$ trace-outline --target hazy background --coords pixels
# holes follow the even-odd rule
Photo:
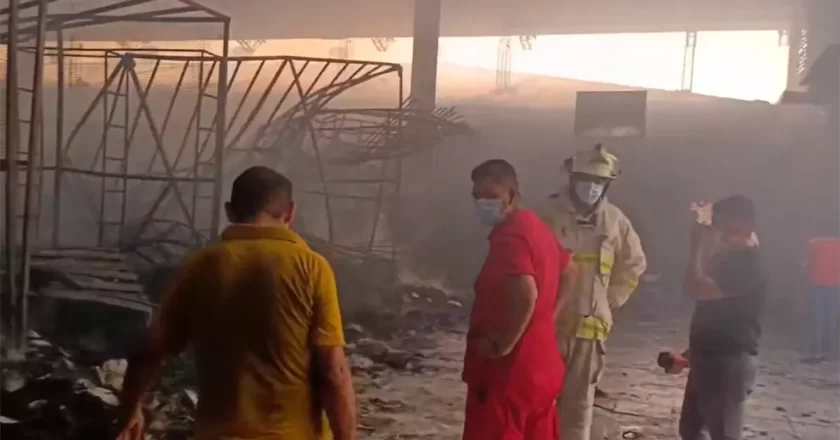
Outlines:
[[[808,236],[837,234],[840,154],[829,133],[838,129],[814,106],[772,106],[785,88],[788,52],[776,32],[699,32],[692,93],[672,91],[681,88],[685,34],[592,35],[540,36],[527,51],[513,38],[512,81],[500,90],[496,78],[498,37],[441,39],[437,97],[441,106],[453,105],[478,134],[448,139],[431,154],[417,156],[405,162],[399,208],[378,224],[377,240],[391,241],[391,230],[398,229],[403,275],[446,285],[455,290],[468,290],[484,254],[486,232],[472,216],[468,171],[480,161],[497,156],[511,161],[519,171],[527,205],[538,205],[565,183],[559,166],[566,157],[595,143],[572,135],[576,91],[649,89],[646,139],[605,141],[605,145],[619,157],[625,174],[611,188],[610,199],[628,214],[642,237],[649,259],[649,274],[661,276],[659,293],[635,299],[654,310],[667,302],[684,308],[678,288],[687,252],[691,202],[740,193],[752,197],[758,206],[761,239],[773,279],[773,309],[804,314],[802,264]],[[238,152],[229,156],[226,180],[243,167],[255,163],[272,165],[294,177],[307,231],[325,239],[326,224],[316,164],[306,142],[283,139],[266,143],[260,130],[293,80],[288,69],[272,81],[280,61],[263,68],[227,141],[244,126],[234,148],[249,149],[262,142],[274,150],[254,159]],[[102,199],[102,180],[68,175],[62,185],[61,245],[95,246],[98,240],[97,220],[104,202],[107,216],[119,215],[119,203]],[[198,96],[200,67],[183,70],[182,62],[166,62],[160,67],[148,101],[158,128],[162,128],[172,92],[182,71],[186,79],[162,139],[171,162],[176,156]],[[260,45],[255,54],[336,57],[402,63],[405,67],[403,88],[406,96],[410,77],[411,39],[394,39],[383,53],[367,39],[270,41]],[[69,60],[64,123],[67,138],[102,86],[107,71],[101,61]],[[394,107],[400,98],[400,79],[395,71],[350,89],[329,103],[328,108]],[[96,151],[102,143],[105,110],[95,106],[88,121],[80,127],[68,154],[77,168],[104,170]],[[367,240],[377,211],[371,202],[346,201],[337,203],[338,241],[349,246]],[[127,168],[137,173],[163,173],[165,167],[159,159],[152,163],[155,142],[144,116],[131,149]],[[128,189],[126,223],[137,222],[148,211],[163,184],[133,181]],[[55,163],[55,60],[46,67],[45,142],[44,162]],[[230,121],[259,67],[251,61],[243,66],[230,92],[227,114]],[[52,173],[44,172],[40,232],[46,246],[52,233]],[[319,89],[341,72],[339,66],[329,66],[321,78],[314,62],[300,80]],[[205,143],[206,131],[191,132],[181,159],[181,169],[196,162],[195,146]],[[218,41],[170,43],[121,43],[125,46],[180,47],[218,51]],[[379,164],[331,170],[337,177],[376,175]],[[333,184],[330,191],[372,195],[379,187]],[[184,219],[177,203],[170,197],[157,218]],[[114,128],[106,134],[110,151],[121,151],[124,132]],[[211,97],[202,103],[202,128],[211,122],[215,103]],[[246,124],[248,111],[268,87],[267,104]],[[209,205],[190,205],[203,228],[207,227]],[[142,84],[150,77],[153,64],[138,61],[137,72]],[[293,92],[277,115],[290,111],[299,100]],[[117,104],[114,120],[125,121],[124,104]],[[340,142],[321,144],[325,152],[342,149]],[[109,43],[73,43],[87,48],[106,47]],[[196,188],[182,184],[185,198],[190,199]],[[106,236],[105,245],[116,243],[116,230]],[[27,62],[23,62],[22,79],[27,82]],[[396,204],[394,197],[386,198],[388,209]],[[211,78],[210,89],[215,93],[216,80]],[[22,114],[28,114],[28,104],[22,103]]]

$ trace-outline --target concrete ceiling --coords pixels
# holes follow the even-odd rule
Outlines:
[[[802,0],[519,0],[442,0],[441,36],[536,35],[542,34],[660,32],[695,30],[734,30],[787,29]],[[199,0],[201,4],[231,17],[233,39],[341,38],[360,37],[411,37],[413,28],[414,0]],[[216,24],[135,23],[123,22],[85,27],[68,31],[69,35],[80,40],[132,40],[145,41],[215,39],[221,35],[221,26]],[[114,4],[113,0],[52,0],[50,14],[76,13],[103,5]],[[147,4],[106,12],[113,16],[162,9],[182,7],[183,3],[177,0],[155,0]],[[189,13],[180,16],[199,17],[209,14]],[[34,10],[28,10],[23,14],[32,16]]]

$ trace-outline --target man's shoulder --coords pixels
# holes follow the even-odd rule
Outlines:
[[[512,216],[511,221],[504,224],[497,235],[502,236],[510,236],[526,238],[539,231],[548,228],[540,217],[537,212],[531,209],[520,209]]]
[[[189,254],[184,258],[181,264],[181,269],[193,270],[207,265],[212,261],[218,261],[226,252],[221,242],[216,242]]]
[[[500,241],[509,241],[514,240],[526,244],[534,249],[544,249],[547,243],[556,243],[556,237],[553,231],[539,215],[535,211],[528,209],[521,209],[507,227],[493,238]]]
[[[629,219],[622,209],[615,204],[608,200],[604,200],[602,207],[602,212],[610,219],[623,225],[630,225],[631,223]]]
[[[318,271],[331,271],[332,267],[329,261],[326,257],[308,247],[304,252],[301,253],[301,257],[307,260],[310,264],[312,268]]]
[[[528,210],[524,222],[525,220],[524,228],[530,235],[539,240],[543,240],[549,237],[554,240],[555,234],[550,225],[546,220],[539,212]]]
[[[331,268],[329,261],[321,254],[313,249],[302,239],[298,241],[280,240],[270,238],[260,239],[249,242],[239,240],[221,241],[201,251],[207,255],[222,255],[242,252],[255,253],[264,258],[281,262],[285,261],[296,267],[316,271]]]

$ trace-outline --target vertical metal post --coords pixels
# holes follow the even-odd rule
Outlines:
[[[122,163],[120,164],[121,178],[121,193],[120,222],[118,231],[119,243],[122,246],[123,236],[122,232],[124,229],[127,215],[128,193],[127,189],[128,183],[128,166],[132,140],[132,134],[130,131],[131,115],[131,103],[130,99],[131,89],[131,85],[126,77],[123,100],[124,98],[124,103],[123,134],[123,150]]]
[[[694,69],[697,35],[696,31],[686,32],[686,38],[684,52],[684,61],[681,88],[682,91],[692,91],[693,89]]]
[[[215,175],[214,180],[213,203],[211,215],[211,240],[215,240],[220,232],[220,215],[224,185],[224,163],[226,135],[226,109],[228,90],[228,65],[230,34],[230,20],[226,18],[223,24],[222,45],[222,56],[219,68],[219,72],[216,121],[216,148],[214,154]]]
[[[53,177],[53,189],[52,234],[52,247],[59,247],[60,243],[61,201],[62,188],[61,187],[64,162],[63,146],[64,134],[65,79],[65,68],[64,37],[62,27],[64,23],[59,23],[59,27],[56,33],[57,43],[57,99],[56,114],[55,167]]]
[[[393,276],[395,281],[398,272],[397,263],[398,251],[397,247],[402,236],[401,229],[402,221],[401,210],[402,178],[403,162],[404,158],[401,155],[397,160],[395,174],[396,183],[395,187],[394,208],[391,217],[395,224],[389,225],[392,236],[392,244],[391,257],[394,262],[394,271]],[[406,121],[407,118],[404,94],[404,76],[401,66],[398,72],[399,89],[398,98],[399,137],[401,141],[405,139]]]
[[[21,287],[18,292],[17,307],[17,335],[16,348],[25,353],[26,348],[28,324],[28,305],[27,296],[29,288],[31,259],[33,243],[33,228],[37,229],[37,225],[33,224],[33,210],[38,208],[33,205],[33,199],[40,200],[36,193],[40,188],[35,188],[35,172],[40,173],[40,159],[39,154],[42,150],[43,122],[43,69],[47,8],[47,0],[40,0],[38,8],[36,46],[30,112],[29,137],[27,156],[26,182],[24,198],[24,218],[22,238],[22,262],[20,270]]]
[[[436,106],[436,93],[438,58],[440,31],[441,0],[414,0],[414,20],[411,83],[411,94],[419,108],[423,110],[433,110]]]
[[[802,33],[798,26],[792,26],[791,30],[779,33],[784,34],[784,38],[788,49],[788,58],[787,85],[786,90],[795,90],[799,88],[799,83],[801,78],[802,70],[800,64],[801,57],[800,50],[802,41],[801,37]],[[780,34],[780,40],[783,38]]]
[[[109,107],[109,95],[110,89],[109,87],[104,90],[102,98],[103,119],[104,123],[103,125],[101,143],[102,159],[102,165],[101,169],[104,174],[107,170],[108,154],[108,133],[110,128]],[[106,224],[105,226],[106,177],[100,180],[100,204],[99,208],[100,212],[98,223],[98,246],[104,246]],[[108,78],[110,73],[109,70],[109,53],[103,59],[103,78]],[[125,72],[122,72],[121,80],[126,78]],[[117,90],[120,90],[118,85]]]
[[[496,86],[497,90],[501,91],[509,89],[511,85],[512,57],[511,37],[501,37],[499,40],[499,44],[497,50],[497,59]]]
[[[198,77],[197,100],[194,115],[195,127],[194,125],[195,135],[193,148],[194,150],[194,157],[192,174],[194,178],[191,211],[193,216],[191,228],[198,231],[198,217],[199,219],[198,204],[199,194],[203,185],[200,179],[203,179],[202,172],[201,160],[202,152],[201,143],[202,123],[202,107],[206,89],[204,73],[205,54],[203,49],[200,55],[198,70]],[[188,142],[188,138],[184,137],[184,143]],[[210,235],[214,234],[211,230]]]
[[[800,4],[792,8],[790,15],[789,28],[779,31],[780,42],[780,46],[787,45],[788,51],[788,63],[786,87],[787,90],[796,90],[800,88],[800,80],[805,67],[803,63],[803,55],[805,47],[805,42],[804,37],[808,34],[804,32],[805,16],[805,12],[804,5]]]
[[[14,312],[17,306],[19,287],[17,283],[18,266],[17,261],[18,237],[18,190],[19,114],[18,100],[19,94],[18,85],[18,34],[19,0],[9,0],[9,13],[7,39],[7,62],[6,83],[7,97],[5,105],[6,123],[6,147],[5,156],[8,166],[5,185],[5,229],[4,261],[6,276],[4,290],[7,296],[4,310],[8,311],[5,321],[9,327],[10,335],[16,341]]]

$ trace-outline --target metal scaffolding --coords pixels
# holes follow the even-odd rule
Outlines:
[[[217,237],[220,229],[223,186],[242,168],[258,163],[278,168],[290,177],[319,208],[305,224],[324,222],[326,227],[307,231],[311,241],[369,256],[386,254],[396,262],[396,248],[390,240],[398,212],[402,158],[437,145],[445,137],[471,131],[452,109],[420,110],[403,97],[403,70],[399,64],[323,58],[280,56],[230,56],[230,19],[189,0],[176,0],[180,7],[114,15],[107,13],[157,0],[131,0],[71,14],[50,15],[40,21],[43,34],[53,33],[56,44],[47,48],[43,38],[26,47],[23,41],[37,33],[28,28],[16,33],[17,26],[32,22],[29,18],[16,24],[12,10],[8,30],[0,35],[8,46],[10,65],[18,54],[32,57],[41,70],[34,77],[32,91],[42,90],[45,59],[55,86],[55,105],[45,109],[55,126],[44,123],[43,96],[33,92],[30,122],[16,116],[16,96],[29,90],[16,85],[17,69],[9,65],[8,86],[7,137],[5,145],[6,197],[4,298],[12,298],[2,310],[15,319],[11,331],[20,348],[25,341],[26,294],[33,247],[114,249],[140,256],[153,263],[166,262]],[[146,22],[221,24],[220,40],[192,48],[110,47],[91,48],[64,44],[68,29],[130,20]],[[373,109],[353,108],[343,100],[362,85],[374,88],[364,99],[375,98],[381,107]],[[25,156],[18,147],[20,123],[29,123],[31,134]],[[354,212],[364,218],[353,235],[336,226],[349,224]],[[67,66],[75,66],[80,80],[71,83]],[[27,175],[26,185],[10,185],[21,174]],[[18,194],[27,194],[22,210]],[[40,2],[30,1],[21,7],[34,7]],[[25,241],[15,240],[22,229]],[[382,234],[383,222],[391,228]]]
[[[510,37],[500,37],[497,50],[496,88],[497,91],[503,91],[508,90],[511,86],[512,61],[513,51]]]
[[[82,170],[67,169],[71,164],[66,160],[70,141],[64,143],[65,88],[65,58],[74,55],[65,53],[63,33],[70,29],[111,24],[120,22],[203,23],[217,24],[222,42],[221,55],[212,55],[215,60],[227,60],[231,20],[226,16],[191,0],[169,0],[176,5],[156,7],[160,0],[128,0],[68,13],[48,14],[48,6],[58,8],[70,2],[58,0],[10,0],[9,7],[1,10],[0,37],[7,50],[5,133],[3,141],[2,169],[5,173],[4,188],[4,245],[2,287],[4,329],[14,342],[14,351],[21,353],[25,348],[27,321],[27,300],[31,259],[40,224],[40,206],[43,199],[44,171],[54,171],[52,196],[55,206],[59,205],[66,175]],[[57,58],[56,98],[55,155],[53,164],[45,162],[44,85],[45,55],[49,53]],[[227,81],[217,81],[214,159],[216,168],[213,197],[220,204]],[[105,63],[119,57],[114,73],[126,84],[137,85],[137,76],[133,69],[130,55],[109,52],[104,57]],[[21,87],[19,57],[25,54],[32,56],[32,87]],[[23,94],[29,94],[29,120],[19,117]],[[220,62],[218,76],[227,77],[227,62]],[[49,36],[59,43],[57,47],[46,49],[46,41]],[[28,126],[28,139],[24,144],[21,134],[23,126]],[[58,245],[59,223],[54,226],[54,245]],[[54,220],[60,220],[60,207],[53,212]],[[23,46],[34,39],[35,46]],[[127,178],[124,171],[120,177]]]
[[[425,156],[447,138],[472,134],[472,129],[453,108],[439,108],[430,112],[413,100],[409,99],[394,108],[340,109],[325,108],[315,113],[302,110],[288,113],[287,118],[279,119],[258,134],[258,138],[246,153],[248,162],[255,161],[284,169],[302,189],[303,196],[315,197],[319,209],[309,210],[324,223],[308,222],[305,234],[321,238],[330,249],[361,256],[397,261],[400,214],[400,200],[403,160],[415,156]],[[342,230],[342,226],[356,224],[364,227]]]

